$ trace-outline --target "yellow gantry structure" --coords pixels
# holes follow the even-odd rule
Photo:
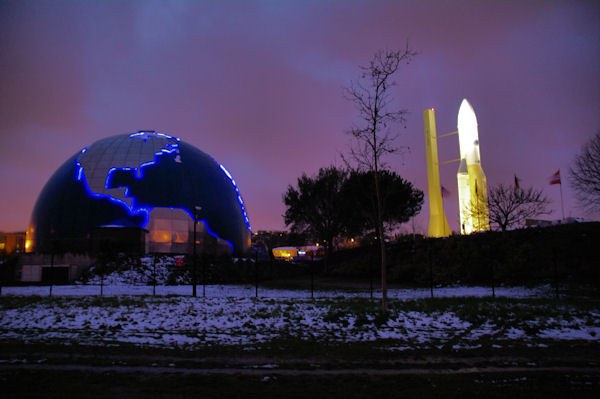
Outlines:
[[[450,236],[451,232],[443,206],[439,172],[439,167],[436,130],[435,115],[435,110],[433,108],[424,110],[425,137],[426,145],[429,206],[430,214],[428,232],[428,237],[445,237]]]

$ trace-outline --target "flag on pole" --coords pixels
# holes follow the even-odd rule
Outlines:
[[[441,194],[443,198],[446,198],[451,196],[451,192],[448,190],[443,186],[441,186]]]
[[[516,174],[514,176],[514,182],[515,188],[516,190],[520,190],[520,180],[522,180],[518,178]]]
[[[559,168],[549,179],[549,185],[560,184],[561,184],[560,170]]]
[[[565,219],[564,212],[564,202],[563,198],[562,185],[560,175],[560,170],[559,168],[549,179],[549,184],[551,185],[558,184],[560,185],[561,205],[562,219],[564,220]]]

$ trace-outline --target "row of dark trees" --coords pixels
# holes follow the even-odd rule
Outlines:
[[[539,286],[545,284],[554,285],[557,281],[561,286],[570,285],[577,287],[593,286],[597,290],[600,286],[600,265],[597,260],[597,252],[595,245],[600,239],[600,222],[588,222],[505,231],[492,231],[469,235],[454,235],[443,239],[402,236],[395,242],[387,246],[389,264],[388,273],[390,283],[406,286],[424,287],[432,283],[436,286],[458,285],[482,285]],[[336,252],[331,259],[327,276],[345,281],[363,281],[376,272],[375,248],[371,245]]]
[[[332,166],[328,168],[321,168],[316,176],[309,177],[304,173],[298,180],[296,187],[290,185],[282,198],[287,208],[284,216],[285,222],[294,233],[299,233],[326,244],[328,258],[333,250],[332,243],[336,237],[354,237],[373,236],[376,240],[380,238],[377,226],[377,199],[374,188],[373,170],[366,172],[354,170],[350,171]],[[479,212],[489,212],[490,222],[502,231],[522,226],[528,218],[549,213],[549,200],[540,189],[500,184],[489,189],[486,207],[474,203],[468,211],[476,217]],[[391,170],[380,170],[378,180],[380,191],[381,211],[382,219],[387,231],[391,231],[420,212],[423,202],[423,192]]]
[[[404,287],[426,287],[432,283],[437,287],[457,284],[472,285],[484,285],[536,286],[553,283],[558,279],[561,286],[574,285],[600,287],[600,265],[597,261],[595,244],[600,240],[600,222],[590,222],[512,230],[504,232],[492,231],[469,235],[453,235],[447,238],[424,238],[418,235],[403,235],[386,245],[388,281],[396,285]],[[331,257],[327,266],[321,261],[289,262],[255,258],[234,260],[231,256],[202,254],[198,259],[199,284],[259,284],[263,286],[291,286],[306,287],[306,281],[313,270],[321,284],[335,283],[341,287],[362,286],[370,280],[380,277],[377,240],[365,239],[362,246],[338,250]],[[155,263],[143,265],[138,256],[130,256],[122,254],[107,254],[92,272],[99,276],[119,270],[138,270],[135,282],[152,285],[157,278],[168,285],[190,284],[194,260],[189,256],[181,266],[170,265],[167,279],[159,270],[153,271]]]
[[[304,174],[298,179],[297,187],[289,186],[283,198],[287,208],[284,217],[286,224],[291,227],[292,232],[305,234],[326,244],[327,255],[331,254],[333,241],[337,236],[356,237],[375,232],[375,236],[379,239],[380,235],[377,229],[377,197],[374,189],[375,181],[372,171],[350,171],[332,166],[328,168],[321,168],[316,176],[310,177]],[[381,218],[390,230],[396,225],[406,222],[420,211],[423,203],[423,192],[394,172],[380,169],[378,181],[381,205]]]

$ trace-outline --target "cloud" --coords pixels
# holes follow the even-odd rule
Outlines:
[[[242,191],[255,228],[283,228],[281,193],[304,172],[311,173],[338,160],[339,153],[347,150],[349,137],[343,133],[356,121],[356,112],[342,96],[342,88],[355,78],[377,49],[403,47],[407,42],[421,54],[399,71],[394,94],[397,107],[409,109],[406,128],[398,127],[402,135],[397,145],[411,147],[411,153],[387,159],[392,168],[425,189],[422,109],[436,106],[439,132],[455,131],[457,110],[463,96],[471,101],[479,119],[483,164],[490,184],[505,182],[518,172],[526,184],[544,185],[546,175],[560,167],[565,170],[573,156],[600,125],[600,53],[600,5],[593,2],[538,1],[518,2],[427,1],[419,2],[247,2],[143,1],[121,2],[8,2],[0,4],[0,139],[0,162],[2,187],[19,187],[13,199],[4,199],[17,217],[0,229],[24,229],[31,210],[32,195],[59,164],[82,147],[105,136],[152,128],[174,134],[217,158],[231,170]],[[450,138],[440,141],[440,159],[456,157],[458,145]],[[444,186],[454,187],[456,169],[452,164],[441,169]],[[37,188],[25,190],[19,179],[32,179],[31,170],[45,170],[31,184]],[[30,147],[36,155],[30,167],[17,159]],[[450,222],[457,227],[455,204],[448,202]],[[426,208],[419,220],[426,220]]]

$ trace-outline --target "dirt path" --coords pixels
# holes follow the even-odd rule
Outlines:
[[[0,370],[66,371],[81,371],[102,373],[106,372],[129,373],[161,374],[166,373],[197,374],[235,374],[260,376],[277,375],[371,375],[452,374],[511,373],[546,372],[600,374],[600,368],[596,367],[485,367],[449,368],[440,369],[434,368],[414,368],[392,369],[364,368],[316,369],[281,369],[273,367],[263,368],[189,368],[167,367],[129,366],[116,365],[110,366],[98,366],[75,364],[59,364],[55,365],[35,364],[0,364]]]
[[[600,375],[600,365],[594,356],[575,356],[546,357],[542,360],[516,356],[463,356],[451,357],[447,356],[403,357],[392,359],[337,360],[320,358],[304,358],[269,356],[209,356],[205,357],[168,355],[136,354],[97,354],[34,351],[30,352],[14,351],[6,351],[0,355],[0,371],[21,370],[44,371],[73,371],[159,374],[164,373],[194,374],[282,375],[405,375],[491,373],[525,373],[534,372],[585,373]]]

